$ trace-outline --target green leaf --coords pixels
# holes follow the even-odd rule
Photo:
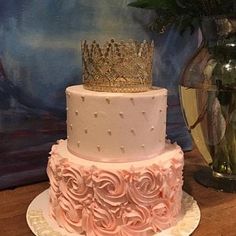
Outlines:
[[[175,23],[176,21],[176,17],[171,15],[165,15],[165,17],[159,17],[153,22],[149,25],[149,28],[153,31],[159,32],[160,33],[164,33],[167,29],[169,27]]]
[[[157,13],[157,19],[152,26],[153,29],[157,29],[159,31],[163,31],[167,26],[172,25],[180,24],[180,33],[183,34],[186,30],[190,30],[191,35],[200,25],[200,22],[203,16],[219,16],[217,15],[233,16],[236,14],[236,0],[138,0],[134,1],[128,4],[128,6],[139,8],[150,9],[155,9]]]

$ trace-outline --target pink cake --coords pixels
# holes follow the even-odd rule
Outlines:
[[[50,214],[59,226],[72,233],[83,234],[87,236],[133,236],[152,235],[176,224],[181,209],[182,189],[183,151],[175,144],[171,144],[165,141],[166,123],[167,91],[163,88],[151,87],[140,92],[127,92],[127,88],[122,92],[91,91],[85,86],[79,85],[67,88],[66,92],[67,104],[67,140],[60,140],[52,149],[48,164],[47,172],[50,180]],[[86,67],[86,61],[82,61]]]

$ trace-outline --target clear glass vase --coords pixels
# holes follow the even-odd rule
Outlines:
[[[210,186],[223,191],[232,192],[236,192],[236,18],[228,18],[220,16],[218,17],[205,17],[202,21],[201,30],[203,38],[202,42],[199,48],[187,64],[183,72],[181,80],[180,93],[182,108],[186,121],[192,136],[200,152],[208,163],[210,168],[202,170],[196,174],[196,179],[206,186]]]

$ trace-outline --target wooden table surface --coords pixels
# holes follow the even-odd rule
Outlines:
[[[214,190],[206,188],[196,183],[193,177],[193,173],[199,169],[204,163],[199,153],[195,151],[185,154],[185,165],[184,178],[185,182],[184,186],[184,190],[194,197],[196,199],[201,210],[201,220],[199,226],[192,235],[195,236],[236,236],[236,194],[217,192]],[[31,201],[40,193],[50,186],[47,182],[46,182],[20,187],[13,190],[8,190],[0,191],[0,236],[31,236],[33,235],[27,225],[25,218],[27,208]]]

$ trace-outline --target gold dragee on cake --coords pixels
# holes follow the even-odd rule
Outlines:
[[[152,85],[152,66],[154,47],[154,43],[145,41],[139,42],[134,40],[122,41],[116,42],[113,38],[111,41],[101,45],[95,41],[89,44],[87,41],[83,41],[81,46],[82,52],[83,82],[85,89],[103,92],[121,92],[125,93],[136,92],[141,92],[148,91]]]

